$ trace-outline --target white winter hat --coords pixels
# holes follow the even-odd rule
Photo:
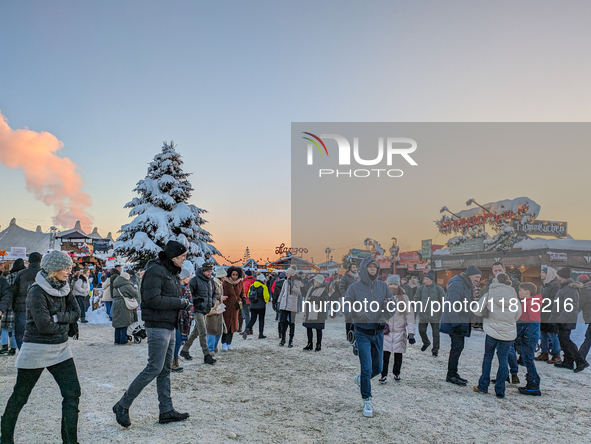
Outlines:
[[[182,280],[186,278],[191,276],[191,275],[190,271],[186,268],[182,268],[182,269],[179,275],[179,278]]]
[[[46,273],[50,274],[73,266],[73,262],[69,255],[65,252],[57,250],[53,250],[43,256],[41,263],[41,267]]]
[[[120,276],[125,279],[128,280],[132,277],[126,272],[122,272]]]
[[[265,278],[263,274],[258,274],[257,276],[257,280],[263,283],[265,283]]]

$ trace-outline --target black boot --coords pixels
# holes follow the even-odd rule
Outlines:
[[[321,344],[322,343],[318,342],[315,349],[315,352],[317,352],[321,351]]]
[[[112,409],[116,416],[116,419],[119,424],[124,427],[129,427],[131,424],[129,416],[129,410],[121,406],[119,402],[117,402],[113,407],[113,409]]]
[[[173,422],[181,421],[185,420],[190,417],[188,413],[180,413],[173,409],[173,410],[170,411],[165,413],[161,413],[159,416],[159,423],[162,424]]]
[[[214,365],[217,361],[209,354],[204,357],[204,363],[207,364]]]
[[[286,341],[285,340],[285,332],[282,332],[281,336],[281,340],[279,344],[280,346],[284,346]]]
[[[0,349],[0,355],[7,354],[8,352],[8,345],[2,345]]]
[[[312,350],[313,348],[313,344],[314,343],[310,342],[306,345],[307,346],[302,349],[304,350]]]
[[[188,361],[192,360],[193,359],[191,355],[190,355],[188,351],[181,350],[179,354],[182,358]]]
[[[288,348],[293,348],[293,337],[294,336],[290,335],[288,346]]]

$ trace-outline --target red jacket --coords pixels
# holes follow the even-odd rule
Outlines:
[[[246,304],[249,305],[250,303],[248,296],[248,292],[250,287],[256,280],[257,279],[253,276],[249,276],[244,279],[244,295],[246,299]]]
[[[521,317],[519,318],[519,322],[530,322],[528,323],[538,322],[539,323],[541,319],[542,299],[541,294],[537,294],[526,299],[522,301],[522,309],[523,313]]]

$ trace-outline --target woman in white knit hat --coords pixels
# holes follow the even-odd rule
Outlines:
[[[72,353],[68,343],[68,336],[74,334],[81,311],[68,282],[68,278],[72,268],[72,260],[65,252],[54,250],[44,256],[41,265],[41,270],[36,276],[35,283],[28,289],[27,306],[27,320],[23,344],[16,361],[17,379],[13,392],[7,404],[1,423],[1,442],[13,442],[14,429],[20,412],[26,403],[31,392],[46,367],[58,383],[63,398],[61,432],[63,443],[77,443],[77,429],[80,388]]]

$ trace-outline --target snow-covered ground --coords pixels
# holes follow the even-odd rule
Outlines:
[[[103,324],[80,325],[80,341],[71,341],[82,389],[79,428],[79,442],[90,443],[289,443],[535,443],[550,440],[554,443],[591,443],[591,370],[577,374],[542,363],[537,366],[542,379],[542,397],[527,397],[519,394],[515,385],[508,385],[506,398],[502,401],[491,395],[476,394],[471,390],[478,380],[483,352],[484,334],[476,331],[468,341],[460,362],[460,372],[469,382],[467,387],[458,387],[444,382],[449,346],[449,338],[442,334],[442,348],[439,358],[432,358],[429,351],[420,353],[420,339],[404,356],[401,381],[380,385],[373,380],[374,418],[362,418],[361,397],[352,377],[359,372],[359,362],[344,339],[344,325],[327,324],[321,353],[304,352],[305,330],[297,324],[295,348],[279,347],[273,313],[267,313],[266,340],[234,338],[234,352],[220,352],[215,366],[204,366],[197,342],[191,351],[196,358],[192,362],[181,361],[185,368],[183,373],[172,375],[172,391],[176,409],[190,413],[192,418],[182,423],[159,425],[155,382],[148,386],[130,409],[132,425],[127,431],[116,424],[111,408],[146,363],[147,342],[123,347],[113,345],[113,328]],[[45,371],[22,412],[17,427],[17,443],[59,443],[61,396],[49,372]],[[17,377],[13,357],[0,357],[0,404],[2,411]],[[586,327],[581,324],[573,336],[580,344]],[[524,379],[525,369],[521,366],[519,376]]]

